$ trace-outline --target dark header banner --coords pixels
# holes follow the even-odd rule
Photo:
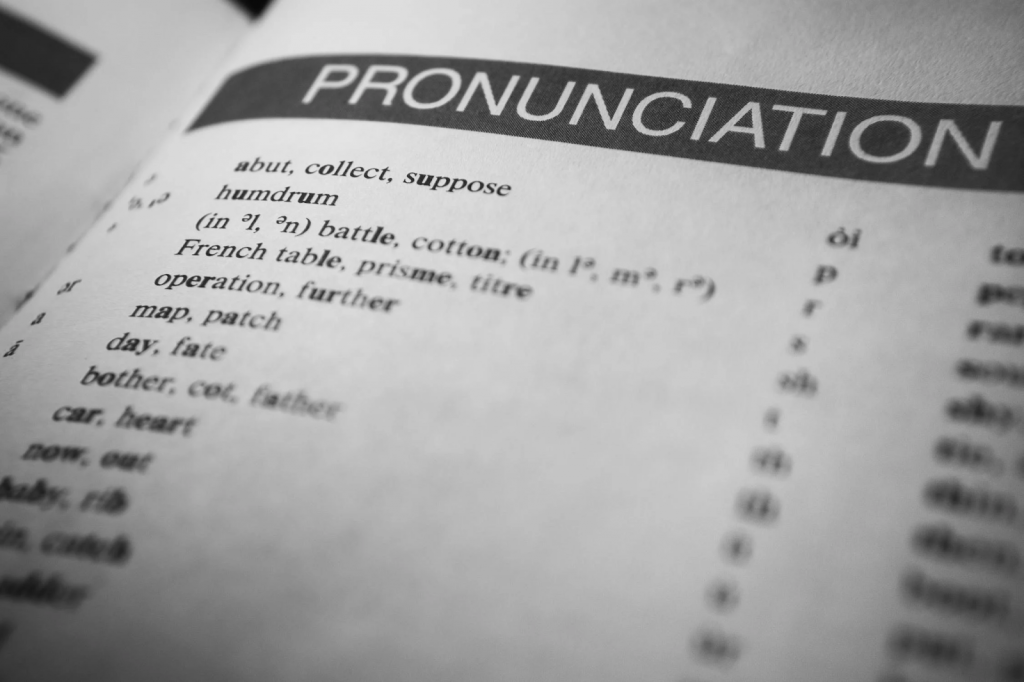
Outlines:
[[[0,67],[13,73],[58,97],[62,97],[95,61],[92,55],[51,33],[0,8]]]
[[[231,75],[194,123],[192,129],[230,121],[273,118],[345,119],[433,126],[841,178],[940,187],[1024,192],[1024,107],[903,102],[820,95],[533,64],[452,58],[382,55],[332,55],[289,59],[258,65]]]

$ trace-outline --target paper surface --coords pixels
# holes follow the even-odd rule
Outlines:
[[[4,640],[0,670],[15,679],[461,680],[624,680],[794,682],[825,680],[1017,680],[1024,665],[1020,545],[1024,516],[1022,357],[1022,194],[831,177],[388,120],[264,119],[229,121],[190,130],[168,144],[0,334],[1,513],[10,542],[0,550]],[[379,64],[406,64],[399,55],[489,60],[884,101],[1022,106],[1021,12],[1016,4],[777,3],[381,3],[346,6],[309,0],[280,3],[245,44],[223,76],[284,59],[317,56],[360,67],[356,81],[333,89],[343,106],[370,66],[351,55],[384,55]],[[779,150],[781,129],[770,129],[764,150]],[[94,535],[101,542],[71,544],[67,534]],[[682,115],[690,132],[700,109]],[[728,123],[711,118],[709,137]]]

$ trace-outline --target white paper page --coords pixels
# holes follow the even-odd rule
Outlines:
[[[661,680],[750,682],[1020,680],[1024,663],[1022,366],[1024,203],[1012,160],[1020,158],[1024,14],[1017,3],[581,2],[351,4],[296,0],[278,5],[233,61],[233,96],[214,100],[196,127],[167,146],[0,335],[0,524],[1,671],[13,679],[467,681]],[[478,90],[461,113],[456,110],[474,72],[489,73],[497,101],[512,74],[522,76],[500,115]],[[539,117],[572,79],[563,113],[545,123],[519,114],[522,92],[535,73],[550,94],[524,110]],[[635,91],[611,132],[593,100],[570,122],[586,84],[599,83],[611,119],[627,85]],[[453,57],[429,64],[461,75],[458,93],[432,109],[454,77],[435,71],[434,89],[407,89],[428,63],[422,57]],[[775,105],[812,109],[782,152],[790,114]],[[932,167],[926,161],[943,119],[955,121],[962,146],[945,126]],[[689,98],[662,97],[634,122],[639,100],[663,91]],[[717,101],[698,134],[709,93]],[[990,156],[982,142],[999,120]],[[367,120],[339,120],[361,106]]]
[[[225,0],[92,0],[84,2],[57,0],[4,0],[0,5],[6,23],[5,39],[20,43],[7,64],[0,58],[0,238],[0,325],[8,320],[17,305],[53,269],[57,261],[123,187],[144,156],[162,140],[206,79],[210,78],[250,24],[244,13]],[[9,46],[0,46],[0,54],[7,55]]]

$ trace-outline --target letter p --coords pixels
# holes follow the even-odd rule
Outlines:
[[[352,84],[358,76],[360,70],[353,65],[345,64],[327,64],[322,66],[316,78],[302,98],[302,104],[309,104],[321,90],[342,89]],[[330,79],[336,74],[344,74],[342,78],[335,80]]]
[[[827,284],[833,281],[837,278],[839,273],[838,269],[832,266],[822,265],[816,269],[813,280],[816,285],[820,285]]]

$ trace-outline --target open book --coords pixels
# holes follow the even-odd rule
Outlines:
[[[176,100],[145,111],[131,87],[109,96],[112,109],[139,107],[139,124],[169,129],[159,147],[120,164],[142,164],[95,222],[105,189],[79,186],[104,171],[83,158],[58,168],[27,144],[0,157],[3,182],[55,178],[90,194],[77,221],[93,224],[66,254],[74,227],[48,246],[47,276],[27,300],[10,284],[9,300],[25,299],[0,331],[0,674],[11,680],[195,680],[819,682],[1024,681],[1024,10],[1018,2],[851,3],[730,1],[347,2],[280,0],[256,25],[217,9],[188,48],[194,68],[176,80],[153,72],[148,98],[175,80]],[[46,221],[4,247],[5,263],[25,262]],[[99,119],[59,121],[78,139],[107,124]],[[90,66],[78,56],[81,77],[60,107],[87,91]],[[169,24],[143,42],[179,45]],[[64,191],[43,190],[34,202],[59,208]],[[5,230],[29,229],[1,205]]]

